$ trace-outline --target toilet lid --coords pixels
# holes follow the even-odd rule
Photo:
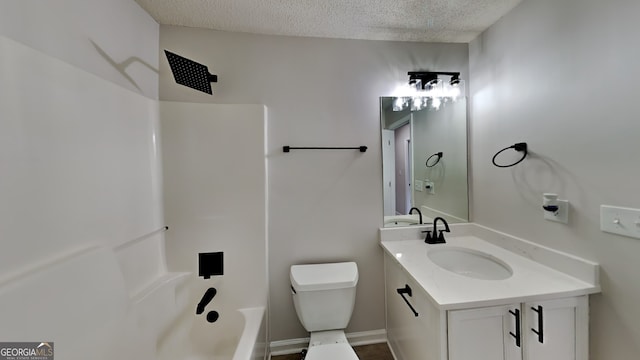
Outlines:
[[[358,272],[356,262],[344,262],[342,263],[328,263],[318,264],[296,265],[291,266],[290,271],[290,277],[291,283],[295,291],[310,291],[339,289],[356,287],[358,279]]]
[[[359,360],[355,352],[352,347],[348,344],[344,343],[338,343],[334,344],[329,344],[317,346],[313,346],[309,348],[305,358],[305,360]]]

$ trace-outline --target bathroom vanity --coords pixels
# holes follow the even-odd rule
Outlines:
[[[578,360],[588,360],[588,295],[600,291],[598,283],[598,265],[590,262],[471,224],[456,225],[446,244],[429,245],[422,242],[419,227],[390,229],[381,229],[381,245],[384,250],[387,334],[390,347],[398,360]]]

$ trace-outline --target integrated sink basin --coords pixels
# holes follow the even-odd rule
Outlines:
[[[411,225],[420,224],[420,220],[419,215],[406,215],[384,216],[384,226],[386,227],[403,226],[407,226]]]
[[[384,216],[384,227],[397,227],[415,225],[421,225],[420,220],[420,216],[417,214],[407,214],[409,215],[404,215]],[[431,224],[433,221],[433,219],[427,216],[422,216],[422,224]]]
[[[446,246],[441,248],[433,248],[428,251],[427,256],[433,263],[444,269],[455,273],[461,275],[473,278],[487,280],[503,280],[513,276],[513,271],[510,266],[499,259],[489,254],[476,250],[459,247]]]

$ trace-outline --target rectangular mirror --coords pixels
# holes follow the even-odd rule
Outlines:
[[[421,223],[431,223],[435,217],[442,217],[450,223],[459,223],[468,222],[469,218],[467,163],[467,106],[465,97],[455,100],[435,104],[431,98],[412,98],[380,97],[380,110],[382,135],[384,218],[384,227],[407,226]],[[420,106],[416,106],[415,102],[420,102]]]

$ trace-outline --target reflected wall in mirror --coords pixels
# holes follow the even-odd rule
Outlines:
[[[382,97],[380,101],[381,107],[381,116],[383,169],[384,227],[405,226],[423,223],[431,223],[435,217],[443,217],[450,223],[468,222],[469,218],[467,163],[467,115],[465,98],[434,105],[431,98],[410,98]],[[424,105],[419,109],[411,106],[411,101],[420,101]]]

